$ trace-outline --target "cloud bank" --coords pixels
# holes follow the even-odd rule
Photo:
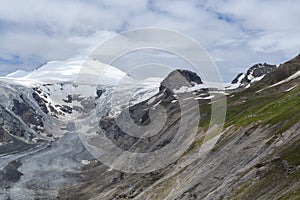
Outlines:
[[[84,56],[98,44],[118,33],[129,29],[147,27],[157,27],[173,29],[183,33],[193,38],[203,46],[221,70],[225,80],[231,80],[236,73],[243,71],[251,65],[257,62],[267,62],[274,64],[282,62],[300,53],[300,39],[299,35],[300,29],[298,22],[300,18],[300,1],[288,0],[284,1],[276,0],[251,0],[247,1],[229,0],[190,1],[176,0],[132,0],[128,1],[106,0],[99,1],[93,0],[41,0],[37,1],[33,0],[0,1],[0,74],[5,74],[19,69],[30,70],[49,60],[63,60],[73,57]]]

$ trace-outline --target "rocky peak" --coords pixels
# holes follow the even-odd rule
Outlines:
[[[240,89],[241,88],[249,86],[253,83],[258,81],[262,79],[266,74],[268,74],[276,68],[276,65],[272,65],[265,63],[258,63],[249,68],[246,73],[242,73],[238,74],[236,78],[232,81],[232,84],[239,84]]]
[[[199,76],[195,73],[188,70],[182,70],[178,69],[176,70],[171,72],[161,83],[160,87],[160,91],[167,88],[167,89],[171,90],[178,89],[183,86],[190,87],[194,86],[196,84],[201,84],[203,83]]]
[[[276,68],[276,65],[272,65],[265,63],[264,64],[258,63],[260,64],[256,64],[250,68],[249,69],[247,72],[247,76],[248,80],[250,78],[251,80],[251,77],[248,76],[259,77],[260,77],[266,74],[271,72],[272,70]]]
[[[237,78],[233,78],[235,79],[230,83],[234,84],[239,83],[241,78],[242,79],[243,79],[245,75],[244,73],[240,73],[235,77]]]

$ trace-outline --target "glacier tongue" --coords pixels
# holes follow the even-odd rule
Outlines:
[[[150,98],[159,92],[158,86],[154,85],[148,85],[144,83],[137,83],[135,86],[134,84],[122,85],[121,87],[103,86],[98,87],[98,91],[99,90],[105,91],[97,101],[96,106],[97,104],[97,117],[100,118],[106,115],[113,117],[115,117],[125,108],[141,102]]]

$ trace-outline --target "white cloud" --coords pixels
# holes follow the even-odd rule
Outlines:
[[[300,41],[298,34],[300,30],[298,23],[300,2],[291,0],[282,1],[276,0],[251,0],[247,1],[229,0],[191,1],[167,0],[163,1],[153,0],[134,0],[130,1],[106,0],[101,1],[91,0],[48,0],[29,0],[25,2],[21,0],[0,1],[0,74],[21,68],[30,69],[47,60],[61,60],[85,54],[102,41],[109,38],[119,31],[150,26],[155,27],[169,28],[183,33],[193,38],[205,47],[220,68],[226,80],[230,79],[238,72],[257,62],[267,62],[276,63],[281,62],[299,53]],[[14,60],[17,55],[23,63],[6,62],[8,60]]]

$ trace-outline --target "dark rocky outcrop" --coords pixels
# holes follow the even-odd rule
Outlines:
[[[240,78],[240,77],[244,75],[244,73],[239,73],[237,76],[231,83],[234,84],[238,83],[238,82]]]
[[[29,140],[32,139],[32,133],[30,133],[21,121],[13,116],[10,112],[8,112],[5,108],[0,105],[0,117],[1,133],[3,134],[2,139],[3,137],[4,141],[8,139],[10,141],[12,141],[10,136],[9,135],[17,136],[18,137]],[[20,111],[17,112],[20,113],[25,114]]]
[[[97,89],[96,94],[97,95],[96,99],[100,98],[102,95],[106,90],[104,89]]]
[[[31,128],[37,132],[43,132],[44,130],[44,128],[43,117],[36,112],[23,98],[21,98],[23,102],[21,102],[15,99],[13,101],[13,106],[12,111],[17,115],[21,117],[24,123],[25,123]]]
[[[68,103],[72,103],[73,98],[72,95],[68,95],[67,98],[68,99],[63,99],[64,102]]]
[[[1,145],[11,143],[13,142],[13,139],[6,130],[1,127],[0,127],[0,142],[3,144]],[[3,123],[0,123],[0,124],[2,127]]]
[[[272,65],[265,63],[263,64],[257,64],[248,69],[246,74],[247,76],[251,75],[255,77],[259,77],[269,73],[276,68],[276,65]]]
[[[36,94],[35,92],[33,93],[32,94],[32,95],[35,100],[41,109],[44,113],[48,114],[48,112],[49,112],[46,104],[48,103],[47,101],[40,97],[38,93],[39,93],[38,90]]]

